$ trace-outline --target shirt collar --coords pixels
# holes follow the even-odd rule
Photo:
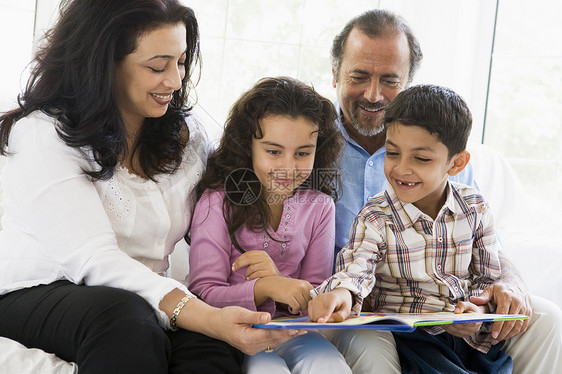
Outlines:
[[[386,194],[391,206],[392,213],[394,217],[394,221],[398,229],[402,231],[413,226],[419,219],[432,220],[428,215],[424,213],[411,203],[404,203],[398,199],[391,186],[387,184]],[[468,207],[462,199],[458,199],[458,194],[449,181],[447,181],[447,197],[445,203],[438,213],[438,217],[448,211],[452,212],[454,214],[464,213],[464,212],[468,211]]]

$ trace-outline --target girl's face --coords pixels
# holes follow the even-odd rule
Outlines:
[[[114,76],[116,91],[116,101],[122,117],[129,131],[134,134],[140,128],[145,118],[164,116],[166,112],[174,91],[180,89],[186,73],[185,69],[186,53],[186,29],[183,23],[172,25],[165,25],[142,35],[138,41],[136,50],[125,57],[123,61],[116,65]]]
[[[261,139],[253,137],[251,149],[252,155],[253,169],[264,188],[267,200],[270,205],[282,203],[286,198],[291,196],[296,188],[302,184],[308,177],[313,169],[318,135],[318,125],[301,116],[294,118],[284,115],[269,115],[259,120],[263,135]]]

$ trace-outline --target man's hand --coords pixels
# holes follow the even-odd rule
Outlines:
[[[341,288],[337,288],[329,292],[318,295],[309,302],[308,307],[308,313],[310,321],[322,323],[329,322],[340,322],[346,319],[350,315],[353,299],[352,295],[349,290]]]
[[[532,307],[528,293],[521,287],[514,288],[512,284],[508,284],[499,280],[485,289],[480,296],[472,297],[470,301],[477,305],[485,305],[489,303],[496,305],[495,313],[500,314],[520,314],[527,315],[530,319],[513,321],[497,321],[493,323],[492,332],[492,345],[500,341],[516,336],[525,332],[532,315]]]
[[[482,323],[480,322],[476,322],[472,323],[466,323],[454,324],[442,325],[443,328],[450,334],[461,338],[465,338],[471,336],[480,330]],[[465,313],[486,313],[486,307],[478,306],[470,302],[464,301],[459,301],[456,306],[454,313],[458,314]]]
[[[247,267],[244,274],[244,277],[247,281],[270,276],[283,276],[283,274],[279,271],[274,262],[266,252],[262,250],[253,250],[244,253],[233,262],[232,269],[233,272],[237,271],[242,268]]]

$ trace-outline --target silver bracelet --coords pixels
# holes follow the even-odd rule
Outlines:
[[[183,308],[191,299],[195,299],[196,297],[192,295],[185,295],[179,302],[170,317],[170,326],[173,331],[177,330],[178,328],[177,323],[177,319]]]

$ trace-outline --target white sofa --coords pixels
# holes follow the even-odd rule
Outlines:
[[[562,231],[557,223],[548,225],[540,224],[527,200],[520,184],[513,171],[500,154],[489,147],[477,144],[470,144],[469,149],[472,156],[471,161],[474,167],[476,180],[480,189],[492,206],[496,223],[505,251],[513,261],[527,283],[531,293],[551,300],[562,307],[562,271]],[[9,374],[26,374],[47,373],[68,374],[77,373],[77,366],[59,359],[55,356],[36,349],[29,349],[14,341],[0,337],[0,373]],[[180,244],[181,248],[177,248],[172,257],[171,276],[182,281],[188,271],[187,262],[187,251],[184,245]],[[4,163],[0,158],[0,169]],[[2,212],[0,204],[0,216]]]

